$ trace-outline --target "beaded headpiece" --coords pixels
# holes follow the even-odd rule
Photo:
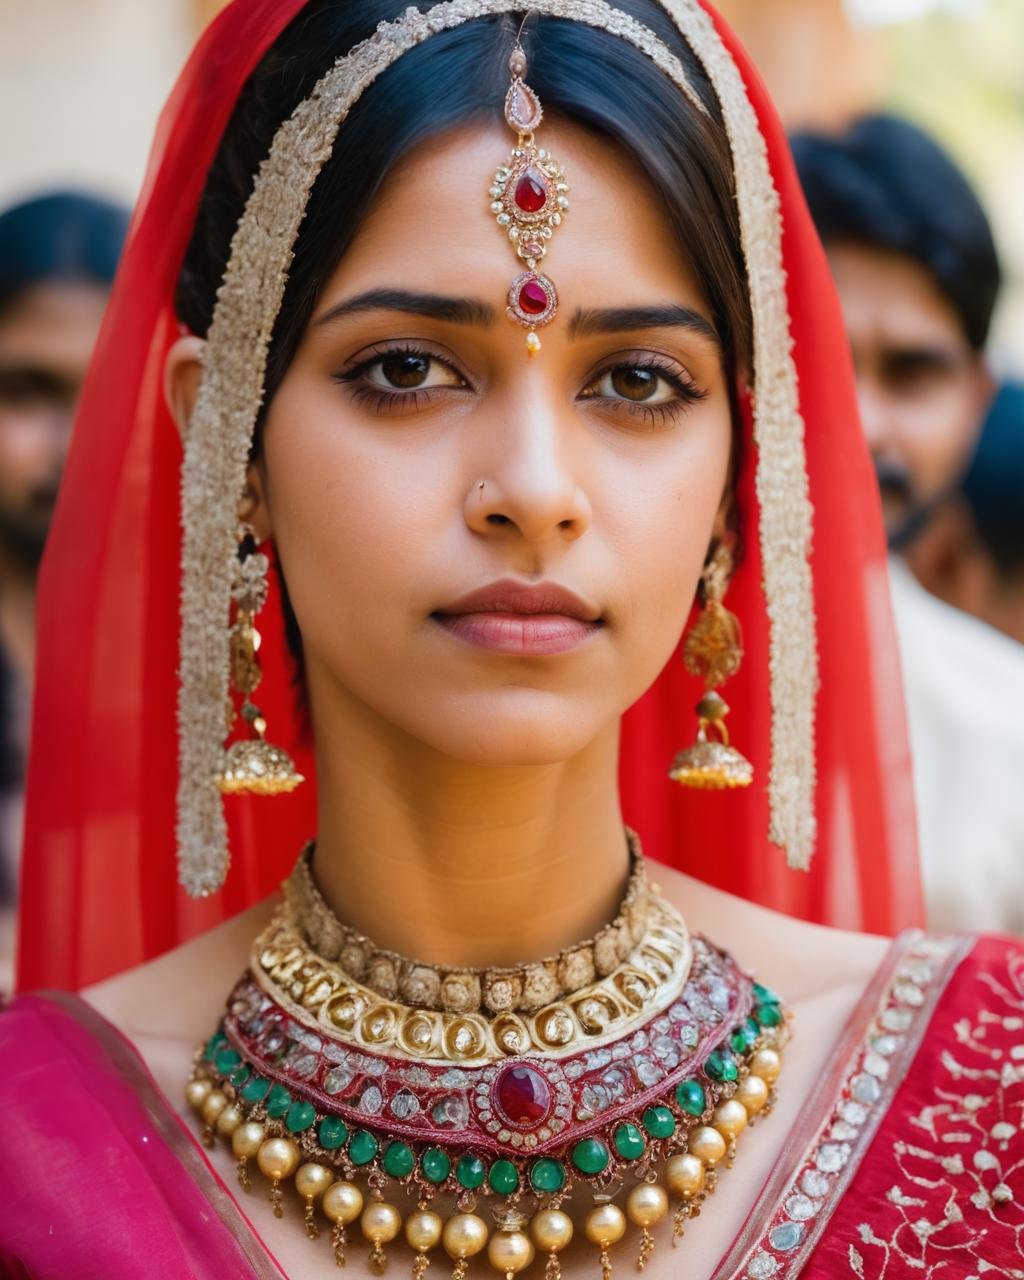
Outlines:
[[[438,33],[482,17],[522,11],[522,0],[447,0],[423,11],[411,7],[341,57],[279,129],[258,174],[234,238],[207,339],[201,387],[187,434],[182,476],[183,572],[178,720],[180,773],[177,801],[179,879],[190,894],[203,897],[223,884],[228,864],[227,830],[217,778],[222,762],[225,705],[229,689],[231,592],[236,549],[236,516],[262,396],[268,349],[286,285],[292,252],[313,185],[351,108],[367,88],[403,54]],[[817,682],[814,605],[809,560],[812,517],[782,264],[782,229],[767,149],[739,70],[698,0],[663,0],[664,9],[700,61],[717,95],[733,154],[736,190],[754,329],[756,479],[765,595],[770,626],[771,764],[768,785],[771,839],[785,849],[791,866],[807,868],[814,845],[814,713]],[[673,82],[695,110],[708,114],[679,60],[653,32],[602,0],[532,0],[530,12],[587,24],[610,32],[640,50]],[[558,207],[560,177],[539,152],[518,160],[544,167],[543,178],[554,187],[549,231]],[[510,107],[516,121],[527,123],[530,99],[513,79]],[[531,315],[524,302],[535,303],[525,280],[508,305]],[[538,255],[527,253],[523,261],[539,283]],[[508,187],[495,178],[493,202],[504,201]]]

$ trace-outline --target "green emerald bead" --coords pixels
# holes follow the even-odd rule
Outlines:
[[[262,1102],[271,1088],[270,1081],[258,1076],[253,1076],[245,1085],[240,1093],[243,1101],[255,1103]]]
[[[783,1015],[779,1005],[766,1003],[760,1006],[756,1011],[755,1016],[762,1027],[775,1027],[780,1025],[783,1019]]]
[[[560,1191],[566,1182],[566,1172],[563,1165],[557,1160],[547,1157],[536,1160],[530,1169],[530,1181],[535,1191],[543,1193],[554,1193]]]
[[[759,1004],[781,1004],[780,997],[772,990],[759,983],[752,984],[752,994],[755,1002]]]
[[[575,1145],[572,1151],[572,1161],[580,1172],[587,1175],[595,1175],[601,1173],[608,1165],[610,1158],[610,1154],[605,1144],[596,1138],[588,1138],[580,1141]]]
[[[244,1085],[249,1078],[250,1074],[250,1067],[243,1063],[234,1069],[229,1076],[229,1080],[232,1085],[238,1088]]]
[[[693,1116],[701,1116],[707,1107],[707,1100],[704,1088],[697,1079],[690,1079],[680,1082],[676,1089],[676,1100],[682,1110]]]
[[[735,1053],[744,1054],[756,1043],[760,1030],[758,1023],[749,1017],[742,1025],[735,1028],[730,1037],[730,1044]]]
[[[285,1119],[286,1126],[292,1133],[299,1133],[311,1127],[316,1119],[315,1109],[311,1104],[305,1101],[296,1101],[289,1107]]]
[[[669,1108],[664,1106],[654,1106],[646,1110],[642,1118],[643,1126],[652,1137],[661,1138],[669,1137],[675,1132],[676,1124],[675,1118]]]
[[[292,1096],[281,1084],[273,1084],[266,1099],[266,1108],[269,1116],[276,1119],[284,1117],[292,1104]]]
[[[451,1159],[445,1151],[436,1147],[424,1150],[421,1160],[421,1170],[425,1179],[435,1185],[443,1184],[449,1177],[451,1170]]]
[[[634,1160],[643,1154],[646,1145],[643,1135],[638,1127],[631,1123],[623,1123],[618,1126],[613,1135],[614,1145],[619,1156],[627,1160]]]
[[[231,1046],[219,1049],[214,1057],[214,1065],[221,1074],[228,1075],[241,1063],[241,1055]]]
[[[323,1119],[319,1127],[318,1136],[320,1145],[326,1150],[335,1150],[343,1146],[348,1139],[349,1134],[347,1126],[340,1118],[331,1116]]]
[[[705,1071],[710,1078],[719,1082],[728,1082],[735,1081],[738,1077],[738,1068],[736,1062],[731,1053],[716,1050],[709,1055],[705,1065]]]
[[[352,1136],[348,1150],[349,1158],[354,1165],[361,1166],[370,1163],[378,1153],[378,1142],[372,1134],[364,1130],[357,1130]]]
[[[486,1172],[486,1166],[481,1158],[471,1155],[467,1155],[460,1158],[456,1166],[456,1179],[460,1186],[467,1190],[474,1190],[480,1187],[485,1180]]]
[[[227,1044],[227,1037],[223,1032],[219,1031],[212,1035],[206,1045],[204,1057],[209,1061],[213,1061],[218,1051]]]
[[[415,1166],[415,1159],[412,1149],[402,1141],[392,1141],[385,1150],[382,1163],[385,1170],[389,1175],[395,1178],[403,1178],[408,1176],[413,1170]]]
[[[510,1195],[519,1188],[519,1174],[515,1165],[510,1160],[498,1159],[492,1166],[489,1172],[488,1181],[492,1190],[501,1195]]]

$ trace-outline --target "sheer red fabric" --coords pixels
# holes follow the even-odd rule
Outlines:
[[[82,401],[40,584],[37,684],[27,806],[18,985],[79,988],[161,953],[237,912],[275,887],[314,828],[314,785],[275,800],[233,800],[229,810],[233,864],[224,890],[201,902],[190,902],[175,881],[174,804],[177,775],[175,718],[180,540],[178,482],[182,446],[161,395],[164,359],[177,333],[172,296],[208,167],[245,79],[306,0],[236,0],[211,26],[186,67],[161,118],[151,162]],[[727,687],[733,737],[757,767],[759,781],[748,792],[685,794],[665,778],[672,755],[693,733],[696,690],[676,660],[626,719],[622,771],[623,808],[651,855],[765,905],[823,922],[887,932],[917,921],[921,912],[908,759],[875,483],[859,428],[841,323],[828,272],[798,189],[783,133],[762,83],[728,31],[722,27],[760,118],[782,204],[786,271],[815,515],[814,571],[822,684],[818,705],[818,852],[811,874],[791,872],[767,839],[768,627],[762,591],[749,412],[745,412],[739,496],[745,553],[728,601],[744,624],[747,654],[743,670]],[[264,706],[275,737],[311,779],[314,767],[302,717],[296,714],[275,596],[261,616]]]

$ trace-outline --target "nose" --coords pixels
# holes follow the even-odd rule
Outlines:
[[[487,433],[488,448],[476,454],[465,505],[465,522],[475,533],[491,537],[516,535],[530,544],[576,541],[588,529],[592,516],[591,505],[578,475],[580,461],[575,455],[572,424],[560,423],[557,413],[534,402],[515,413],[508,413],[493,433]]]

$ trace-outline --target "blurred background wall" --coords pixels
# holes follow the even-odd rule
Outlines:
[[[1024,110],[1024,0],[719,0],[719,6],[753,52],[789,126],[834,127],[876,104],[901,111],[936,134],[960,162],[979,189],[991,213],[1010,279],[995,330],[994,354],[998,364],[1024,372]],[[138,189],[158,111],[193,41],[225,0],[0,0],[0,208],[14,199],[58,184],[83,183],[108,194],[131,199]]]

